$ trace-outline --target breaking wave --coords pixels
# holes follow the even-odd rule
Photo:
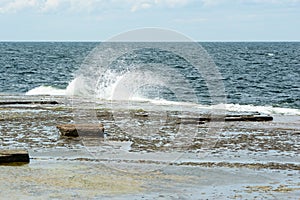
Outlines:
[[[66,94],[66,90],[64,89],[60,89],[55,87],[49,86],[45,86],[43,85],[32,89],[25,93],[25,95],[49,95],[58,96],[62,96]]]
[[[226,104],[221,107],[225,107],[227,111],[234,112],[257,112],[266,114],[295,115],[300,115],[300,109],[278,107],[268,106],[246,105],[234,104]],[[48,95],[55,96],[74,95],[78,96],[86,94],[73,94],[75,85],[79,85],[75,83],[81,80],[77,78],[71,82],[66,89],[61,89],[50,86],[40,86],[32,89],[27,92],[26,91],[26,95]],[[142,102],[148,102],[154,105],[186,106],[193,107],[199,109],[203,109],[207,110],[212,109],[213,106],[194,103],[184,102],[173,101],[169,101],[165,99],[158,99],[160,98],[152,99],[147,98],[143,97],[135,96],[127,100],[131,101]],[[110,89],[112,91],[116,83],[115,83],[109,87],[109,88],[106,92],[106,100],[112,100],[112,93],[113,92],[109,93]]]

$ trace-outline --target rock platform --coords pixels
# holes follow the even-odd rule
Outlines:
[[[58,130],[59,129],[61,136],[72,137],[80,137],[78,136],[85,137],[98,137],[103,138],[104,136],[104,128],[103,124],[64,124],[60,125],[57,125]]]
[[[0,164],[17,163],[28,163],[30,162],[29,153],[25,150],[0,150]]]

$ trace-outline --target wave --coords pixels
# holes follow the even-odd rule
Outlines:
[[[300,109],[286,108],[277,107],[269,106],[259,106],[249,105],[231,104],[226,104],[225,106],[227,111],[238,112],[257,112],[272,115],[272,114],[289,115],[300,115]]]
[[[271,114],[284,115],[299,115],[300,117],[300,109],[289,108],[285,108],[269,106],[259,106],[251,105],[231,104],[207,105],[185,102],[180,102],[170,101],[162,99],[150,99],[140,98],[136,97],[138,98],[134,98],[131,100],[138,101],[142,101],[157,105],[167,105],[184,106],[193,107],[199,110],[203,109],[204,110],[212,110],[218,108],[224,109],[228,112],[246,112],[244,113],[251,112],[256,112],[264,114],[273,115]]]
[[[264,114],[275,115],[273,114],[286,115],[300,115],[300,109],[290,108],[275,107],[266,105],[264,106],[249,105],[233,104],[205,105],[191,102],[186,102],[172,101],[161,98],[148,98],[142,95],[134,95],[127,98],[129,99],[119,99],[119,96],[115,99],[113,93],[115,88],[118,83],[122,78],[122,76],[118,77],[114,77],[115,81],[111,82],[105,86],[100,87],[104,90],[100,90],[98,87],[96,91],[91,91],[89,85],[84,84],[84,80],[79,77],[76,78],[71,81],[66,89],[60,89],[55,87],[43,85],[32,89],[27,92],[26,91],[26,95],[41,95],[62,96],[69,95],[67,96],[90,97],[94,100],[99,101],[104,100],[124,100],[134,102],[143,102],[149,103],[153,105],[164,106],[177,106],[189,107],[194,108],[200,110],[212,110],[218,108],[224,109],[228,112],[258,112]]]
[[[65,89],[61,89],[50,86],[45,86],[43,85],[32,89],[25,93],[25,95],[47,95],[58,96],[62,96],[66,95],[66,91]]]

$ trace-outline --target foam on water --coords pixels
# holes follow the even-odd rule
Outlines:
[[[231,104],[225,104],[226,110],[236,112],[257,112],[267,114],[273,115],[271,114],[293,115],[300,115],[300,109],[285,108],[269,106],[259,106],[249,105]]]
[[[60,89],[50,86],[45,86],[43,85],[32,89],[25,93],[25,95],[49,95],[58,96],[62,96],[66,94],[66,90],[64,89]]]
[[[84,83],[84,81],[82,77],[78,76],[69,83],[65,91],[65,95],[72,96],[88,96],[89,94],[90,93],[88,88],[85,87],[87,87]]]
[[[292,115],[300,115],[300,109],[286,108],[267,106],[244,105],[236,104],[211,105],[198,104],[193,102],[188,102],[170,101],[165,99],[159,98],[150,99],[143,96],[133,95],[127,100],[133,102],[147,102],[153,105],[158,105],[158,106],[162,105],[171,106],[180,106],[193,107],[197,109],[210,110],[214,109],[217,106],[224,108],[228,111],[235,112],[258,112],[264,114],[268,114],[273,115],[271,114]],[[26,95],[49,95],[53,96],[74,95],[80,97],[87,97],[88,93],[84,90],[84,85],[80,83],[82,80],[78,77],[71,81],[66,89],[60,89],[50,86],[40,86],[32,89],[27,92],[26,91]],[[105,90],[100,93],[100,88],[97,89],[96,96],[93,96],[93,99],[106,100],[121,100],[119,99],[114,99],[113,92],[114,94],[114,89],[119,82],[122,78],[122,76],[116,77],[116,81],[112,82],[104,88],[101,88]],[[83,88],[76,88],[81,85]]]
[[[191,102],[184,102],[174,101],[170,101],[163,99],[160,98],[150,99],[138,96],[134,96],[129,100],[132,101],[143,102],[147,102],[157,105],[173,105],[190,106],[199,106],[199,104]],[[209,107],[207,106],[206,106],[207,108]]]
[[[98,80],[97,85],[95,89],[95,97],[99,99],[112,100],[116,100],[116,95],[115,97],[114,92],[124,77],[126,77],[126,73],[122,75],[115,73],[109,70],[108,70],[103,78]],[[119,100],[121,100],[120,98]]]
[[[189,102],[180,102],[170,101],[162,99],[149,99],[136,97],[131,99],[131,100],[136,101],[142,101],[157,105],[174,105],[192,107],[196,108],[199,110],[212,110],[216,108],[217,107],[226,109],[226,111],[233,112],[258,112],[264,114],[273,115],[271,114],[290,115],[299,115],[300,117],[300,109],[285,108],[269,106],[265,106],[245,105],[235,104],[205,105]]]

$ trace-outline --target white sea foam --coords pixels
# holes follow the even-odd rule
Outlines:
[[[223,104],[211,106],[209,105],[204,105],[191,102],[182,102],[170,101],[163,99],[150,99],[140,96],[133,95],[128,98],[130,99],[124,99],[133,102],[148,102],[151,104],[156,105],[177,106],[192,107],[198,110],[213,110],[219,108],[224,109],[230,112],[256,112],[273,115],[275,114],[290,115],[300,115],[300,109],[286,108],[267,106],[242,105],[238,104]],[[60,89],[50,86],[40,86],[32,89],[27,92],[26,91],[26,95],[62,95],[71,95],[87,97],[87,95],[90,91],[86,90],[87,85],[85,85],[79,77],[78,77],[71,81],[66,89]],[[106,88],[97,88],[96,93],[96,98],[100,99],[109,100],[116,100],[113,97],[114,90],[116,86],[122,78],[122,76],[118,77],[115,77],[115,81],[111,82]],[[106,89],[101,92],[100,89]],[[116,99],[117,100],[121,99]]]
[[[177,105],[181,106],[194,107],[201,110],[201,109],[206,110],[211,110],[220,108],[230,112],[260,112],[258,113],[273,115],[271,114],[288,115],[300,115],[300,109],[286,108],[277,107],[269,106],[258,106],[250,105],[230,104],[209,105],[195,104],[197,103],[187,102],[181,102],[169,101],[162,99],[149,99],[137,97],[135,97],[130,100],[137,101],[142,101],[157,105]]]
[[[113,100],[121,100],[120,95],[116,95],[115,92],[118,86],[124,77],[126,77],[126,74],[121,75],[114,73],[110,71],[107,71],[105,76],[105,80],[98,80],[97,85],[95,91],[95,96],[100,99]]]
[[[199,104],[191,102],[184,102],[174,101],[170,101],[163,99],[155,98],[157,99],[150,99],[142,97],[136,96],[134,96],[129,100],[134,101],[147,102],[158,105],[174,105],[191,106],[189,107],[195,106],[199,106]],[[210,106],[206,106],[207,108]]]
[[[71,81],[68,85],[66,89],[65,95],[74,96],[85,96],[87,92],[85,88],[84,89],[84,84],[82,79],[80,76],[76,78]]]
[[[260,106],[248,105],[230,104],[226,104],[225,106],[227,111],[242,112],[257,112],[267,114],[275,114],[292,115],[300,115],[300,109],[285,108],[269,106]]]
[[[64,89],[60,89],[50,86],[45,86],[43,85],[32,89],[27,92],[26,91],[26,95],[45,95],[62,96],[66,94],[66,90]]]

